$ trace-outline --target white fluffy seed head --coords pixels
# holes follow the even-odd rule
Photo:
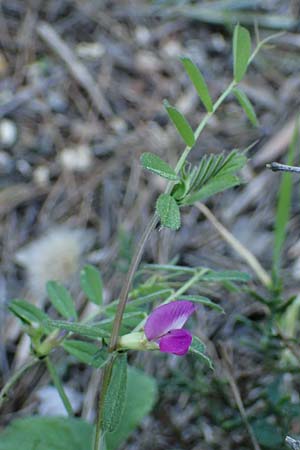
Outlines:
[[[74,275],[79,271],[81,256],[91,245],[94,239],[94,233],[83,229],[72,229],[65,226],[60,226],[52,229],[39,238],[19,250],[15,256],[16,262],[21,265],[26,269],[28,287],[34,300],[41,301],[45,298],[46,292],[46,283],[50,280],[55,280],[64,283],[69,283]]]

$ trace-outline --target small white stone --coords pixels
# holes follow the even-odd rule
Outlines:
[[[183,51],[182,47],[178,41],[174,40],[169,40],[163,47],[163,52],[168,56],[172,58],[178,58],[182,55]]]
[[[138,26],[135,31],[135,33],[136,41],[141,45],[147,45],[150,41],[151,37],[151,33],[150,32],[146,27],[142,26]]]
[[[98,59],[102,57],[105,53],[105,48],[101,43],[97,42],[91,42],[93,43],[87,42],[83,42],[79,44],[78,44],[76,48],[76,51],[79,57],[89,59]]]
[[[38,411],[40,415],[45,416],[67,416],[67,412],[59,395],[56,388],[53,386],[43,386],[35,393],[39,401]],[[79,411],[81,407],[82,401],[82,394],[81,394],[70,387],[64,386],[65,392],[75,413]]]
[[[159,71],[162,67],[162,61],[151,52],[142,50],[144,51],[139,51],[136,57],[136,66],[138,70],[144,73],[149,73]]]
[[[39,186],[43,187],[48,185],[49,183],[49,170],[47,166],[38,166],[34,171],[33,176],[34,182]]]
[[[120,117],[114,117],[110,122],[110,124],[113,129],[116,133],[121,134],[124,132],[126,132],[128,128],[126,122]]]
[[[61,164],[63,168],[69,171],[80,172],[84,172],[88,170],[91,166],[92,162],[92,154],[90,148],[84,145],[81,145],[76,148],[66,148],[61,151],[59,158]]]
[[[2,119],[0,123],[0,143],[5,147],[12,147],[15,143],[17,139],[17,128],[15,124],[15,123],[8,119]]]

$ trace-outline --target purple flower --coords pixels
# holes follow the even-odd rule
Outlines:
[[[148,341],[154,341],[158,343],[161,352],[172,353],[176,355],[183,355],[187,353],[192,341],[192,334],[187,330],[182,328],[189,317],[196,309],[192,302],[183,300],[181,301],[174,301],[156,308],[149,316],[144,327],[144,331]]]

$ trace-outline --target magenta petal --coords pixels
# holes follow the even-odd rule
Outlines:
[[[166,334],[165,336],[161,337],[158,341],[161,352],[172,353],[181,356],[187,353],[191,344],[192,340],[192,335],[188,330],[182,329],[174,329]]]
[[[182,328],[185,323],[191,314],[195,311],[195,307],[193,303],[189,301],[174,301],[156,308],[149,316],[147,320],[144,328],[145,334],[148,340],[155,340],[169,332],[171,330],[178,329]]]

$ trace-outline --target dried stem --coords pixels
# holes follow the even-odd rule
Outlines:
[[[4,402],[9,391],[13,386],[21,377],[25,372],[39,362],[39,360],[37,359],[32,359],[27,363],[22,366],[18,371],[14,373],[10,379],[7,382],[2,389],[0,393],[0,408],[1,408]]]
[[[195,205],[204,215],[211,223],[219,233],[229,244],[246,262],[252,269],[265,287],[270,287],[272,283],[269,275],[261,265],[254,255],[240,242],[222,225],[205,205],[199,202]]]

